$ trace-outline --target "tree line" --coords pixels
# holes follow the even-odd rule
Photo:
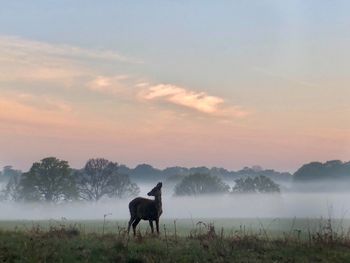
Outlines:
[[[49,157],[34,163],[28,172],[22,173],[5,166],[4,172],[9,178],[6,186],[2,194],[2,199],[17,201],[39,201],[56,202],[78,200],[97,201],[105,197],[112,198],[120,198],[137,195],[139,192],[139,187],[131,181],[128,175],[119,173],[118,168],[118,164],[102,158],[92,159],[88,160],[84,167],[78,170],[71,168],[67,161],[61,160],[54,157]],[[10,171],[11,175],[7,175]]]
[[[123,198],[138,195],[140,190],[137,184],[131,181],[129,175],[120,172],[119,166],[116,162],[112,162],[102,158],[97,158],[88,160],[83,168],[79,169],[74,169],[70,167],[67,161],[61,160],[54,157],[47,157],[38,162],[33,163],[29,171],[24,173],[9,166],[4,167],[1,178],[6,180],[6,186],[2,192],[1,199],[15,201],[33,201],[59,202],[78,200],[94,201],[98,201],[104,198]],[[253,192],[257,193],[268,192],[279,192],[279,187],[270,179],[264,176],[242,178],[235,181],[235,185],[232,189],[217,176],[204,173],[196,173],[180,177],[182,180],[177,182],[174,189],[174,195],[193,195],[234,192]]]
[[[233,188],[222,181],[228,176],[218,175],[227,172],[219,168],[210,169],[203,167],[185,169],[181,167],[168,168],[162,171],[166,175],[159,179],[159,174],[152,177],[152,173],[155,169],[148,165],[140,165],[133,169],[126,169],[126,166],[101,158],[89,159],[82,169],[74,169],[69,166],[68,162],[54,157],[49,157],[34,163],[28,172],[23,173],[6,165],[0,173],[0,184],[4,185],[0,195],[1,200],[24,201],[37,201],[58,202],[78,200],[98,201],[104,198],[123,198],[138,195],[140,190],[135,181],[141,182],[146,181],[165,180],[166,185],[174,185],[174,195],[195,195],[217,193],[271,193],[280,191],[280,186],[266,174],[275,176],[279,173],[272,170],[263,170],[258,167],[246,168],[236,173],[242,176],[230,181],[234,183]],[[295,182],[321,182],[325,180],[345,179],[350,177],[350,162],[330,161],[324,163],[314,162],[302,166],[293,176]],[[142,180],[137,180],[141,175],[145,172]],[[305,184],[306,188],[311,189],[309,184]],[[328,180],[326,186],[329,187]]]
[[[254,177],[239,178],[235,180],[235,184],[232,188],[227,184],[222,181],[219,177],[207,174],[193,174],[184,177],[180,182],[176,184],[175,189],[175,195],[182,196],[180,195],[192,196],[206,194],[229,193],[279,193],[280,189],[279,185],[267,177],[262,175]]]
[[[250,177],[254,177],[262,175],[268,177],[273,180],[279,182],[283,181],[289,182],[293,180],[293,174],[286,172],[282,172],[276,171],[272,169],[263,169],[261,166],[245,167],[242,169],[236,171],[232,171],[225,169],[221,167],[215,167],[209,168],[204,166],[194,167],[190,167],[190,168],[178,166],[168,167],[164,169],[159,169],[152,166],[148,164],[140,164],[133,168],[128,167],[125,165],[120,165],[119,169],[121,173],[128,174],[133,181],[140,182],[155,181],[164,180],[170,177],[177,176],[185,176],[195,174],[208,174],[219,177],[225,180],[233,180],[241,178]]]

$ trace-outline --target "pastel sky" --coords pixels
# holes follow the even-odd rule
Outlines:
[[[103,157],[131,166],[141,163],[148,163],[161,168],[168,166],[217,166],[234,169],[255,165],[293,172],[304,163],[316,160],[321,161],[333,159],[350,160],[350,1],[309,0],[195,1],[182,0],[108,1],[67,0],[55,1],[1,1],[0,16],[0,167],[9,164],[26,171],[33,162],[48,156],[55,156],[69,161],[72,167],[81,167],[90,157]]]

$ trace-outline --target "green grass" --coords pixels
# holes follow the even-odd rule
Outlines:
[[[260,234],[275,238],[279,238],[287,235],[300,235],[305,237],[308,232],[322,232],[324,227],[329,223],[327,218],[312,219],[300,218],[265,218],[261,219],[257,218],[229,218],[225,219],[205,218],[196,218],[192,219],[161,219],[160,224],[161,231],[165,228],[170,235],[175,235],[175,229],[178,236],[188,236],[194,229],[199,231],[207,224],[213,224],[218,229],[224,229],[224,234],[231,235],[237,232],[241,232],[245,234]],[[28,220],[22,220],[0,221],[0,230],[26,231],[38,226],[43,230],[47,230],[52,226],[56,227],[61,225],[68,226],[75,226],[81,233],[116,234],[122,229],[127,228],[127,220],[110,220],[107,216],[105,224],[103,220],[38,220],[34,221]],[[350,219],[331,219],[332,230],[338,233],[343,233],[350,228]],[[142,233],[148,233],[150,229],[147,221],[141,221],[138,227]]]
[[[184,220],[161,220],[161,233],[159,237],[150,234],[146,223],[141,224],[136,237],[128,236],[125,231],[126,221],[98,221],[5,221],[0,221],[0,262],[350,262],[350,240],[349,233],[344,226],[349,222],[338,220],[276,219],[228,219]],[[337,223],[343,225],[336,231]]]

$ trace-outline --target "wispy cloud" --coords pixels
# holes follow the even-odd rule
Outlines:
[[[202,113],[211,115],[229,117],[243,117],[249,113],[238,106],[232,106],[227,104],[224,99],[216,96],[211,96],[204,92],[198,92],[186,89],[175,85],[167,84],[160,84],[146,87],[145,83],[141,84],[142,89],[139,95],[142,98],[149,101],[163,101],[173,104],[182,106],[191,109],[195,110]]]
[[[46,111],[68,113],[72,112],[72,106],[66,102],[57,98],[46,95],[35,95],[27,93],[12,93],[11,96],[7,96],[11,100],[15,101],[18,103],[40,110]]]
[[[34,96],[30,94],[2,94],[0,97],[0,119],[3,125],[7,123],[9,126],[13,124],[19,124],[32,127],[39,127],[46,126],[44,127],[55,126],[66,127],[77,122],[72,116],[72,109],[70,105],[62,101],[45,96]]]
[[[114,65],[122,63],[140,63],[141,61],[122,55],[114,51],[108,50],[100,50],[83,48],[75,46],[42,42],[16,37],[0,35],[0,81],[10,83],[14,86],[19,83],[27,85],[35,82],[48,83],[63,87],[82,86],[90,79],[96,79],[95,88],[102,88],[103,84],[103,80],[100,76],[103,69],[99,68],[101,62],[107,61],[109,65]],[[113,76],[110,81],[117,82]],[[108,84],[103,87],[107,88]]]
[[[42,44],[41,43],[22,39],[2,37],[0,36],[0,82],[6,82],[11,88],[23,85],[27,86],[33,83],[50,83],[64,87],[72,86],[76,79],[77,79],[91,74],[91,70],[84,64],[65,56],[57,56],[54,45]]]
[[[88,88],[93,91],[102,93],[106,94],[110,94],[114,95],[119,94],[124,92],[126,88],[126,84],[125,82],[130,78],[126,75],[119,75],[117,76],[98,76],[96,77],[87,84]]]
[[[39,53],[43,55],[57,56],[58,57],[76,59],[82,59],[80,58],[89,59],[115,60],[117,61],[131,63],[142,63],[142,61],[129,57],[122,55],[116,51],[108,50],[103,50],[89,49],[70,45],[62,44],[54,44],[26,39],[18,37],[8,36],[0,36],[0,49],[3,54],[15,54],[19,56],[23,56],[23,60],[28,53]]]

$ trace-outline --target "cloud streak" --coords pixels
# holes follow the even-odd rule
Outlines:
[[[3,54],[15,54],[18,56],[22,56],[24,60],[25,56],[30,53],[37,53],[65,58],[78,59],[82,58],[87,59],[113,60],[122,62],[133,63],[142,63],[142,61],[129,57],[122,55],[115,51],[109,50],[100,50],[83,48],[64,44],[52,44],[38,41],[30,40],[18,37],[10,36],[0,36],[0,49]]]
[[[200,112],[205,114],[214,116],[231,117],[244,117],[249,113],[238,106],[231,106],[226,104],[224,99],[216,96],[211,96],[204,92],[197,92],[180,87],[175,85],[167,84],[160,84],[152,86],[145,87],[144,83],[141,85],[143,88],[139,95],[142,98],[149,101],[161,101],[177,105]]]
[[[18,37],[0,35],[0,82],[4,82],[15,84],[21,83],[27,85],[31,83],[48,83],[63,87],[82,86],[82,82],[91,79],[96,79],[100,81],[95,83],[94,87],[102,89],[104,85],[101,78],[97,79],[101,75],[101,70],[99,66],[101,62],[107,62],[111,65],[123,63],[141,63],[141,61],[128,57],[122,55],[114,51],[90,49],[74,46],[62,44],[56,44],[36,41]],[[115,83],[117,79],[111,78],[112,82]],[[103,88],[107,88],[107,84]]]
[[[87,84],[88,88],[92,91],[101,93],[105,94],[109,94],[116,95],[122,93],[126,90],[127,83],[126,83],[129,79],[130,78],[126,75],[111,76],[101,76],[101,75],[96,77]]]
[[[50,96],[44,95],[35,95],[27,93],[14,93],[12,97],[14,100],[21,104],[36,108],[39,110],[49,111],[54,112],[70,113],[72,110],[72,106],[70,105],[66,102]]]
[[[14,124],[22,125],[33,128],[38,127],[50,127],[55,126],[66,127],[75,124],[76,120],[73,121],[72,114],[72,108],[67,103],[45,96],[35,96],[28,94],[18,94],[14,95],[0,95],[0,121],[9,127]]]
[[[17,38],[5,37],[0,36],[0,81],[5,83],[12,88],[23,85],[25,89],[31,84],[48,84],[48,83],[63,87],[71,87],[76,81],[76,80],[85,76],[91,75],[91,71],[87,65],[66,55],[65,57],[62,49],[59,56],[54,45]]]

